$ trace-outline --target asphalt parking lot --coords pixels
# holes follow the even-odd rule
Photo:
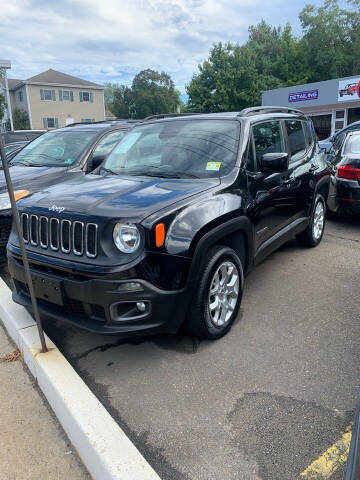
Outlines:
[[[360,386],[360,297],[359,292],[360,220],[332,220],[327,223],[326,232],[322,244],[314,249],[304,249],[295,242],[291,242],[272,255],[247,277],[244,298],[239,317],[230,334],[216,342],[199,342],[184,335],[155,337],[121,342],[115,337],[98,336],[50,321],[45,322],[45,330],[164,480],[256,480],[298,479],[307,466],[339,439],[352,420],[357,392]],[[343,478],[345,468],[344,463],[330,478],[338,480]]]

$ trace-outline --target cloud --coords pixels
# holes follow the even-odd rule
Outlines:
[[[213,43],[220,41],[244,42],[247,38],[249,25],[259,22],[262,18],[274,24],[296,21],[298,12],[303,6],[300,2],[251,0],[64,0],[57,2],[46,0],[14,0],[2,3],[0,20],[1,42],[1,57],[11,59],[13,66],[10,76],[16,78],[27,78],[47,69],[52,68],[102,84],[108,81],[130,84],[135,74],[143,68],[152,68],[170,73],[181,92],[196,70],[198,62],[206,58]],[[298,3],[297,8],[292,5]]]

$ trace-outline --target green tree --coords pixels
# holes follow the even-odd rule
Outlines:
[[[126,86],[117,84],[112,84],[111,87],[107,86],[108,90],[106,103],[106,107],[118,118],[131,118],[133,115],[133,99],[132,92],[130,88]]]
[[[249,37],[245,45],[218,43],[211,48],[208,59],[201,63],[186,88],[189,98],[186,108],[188,111],[211,112],[239,109],[261,103],[261,91],[315,81],[359,74],[360,68],[360,0],[348,0],[349,8],[341,10],[337,0],[326,0],[320,8],[308,4],[299,15],[304,35],[298,38],[294,36],[290,24],[283,27],[274,27],[262,21],[257,25],[249,27]]]
[[[152,115],[164,113],[175,113],[180,105],[180,94],[175,88],[174,82],[169,75],[163,72],[160,73],[150,69],[140,71],[134,78],[131,86],[132,106],[132,114],[134,118],[143,118]]]
[[[24,110],[16,108],[14,108],[12,112],[13,116],[14,131],[15,130],[23,130],[30,129],[30,123],[28,113]]]
[[[351,76],[354,72],[354,58],[359,59],[359,52],[354,52],[353,47],[353,41],[354,32],[352,32],[353,24],[358,22],[360,16],[354,11],[341,9],[338,4],[338,0],[326,0],[323,6],[317,8],[313,5],[307,5],[301,12],[299,16],[304,33],[300,43],[303,53],[303,58],[304,64],[308,73],[308,78],[309,82],[320,81],[340,77]]]

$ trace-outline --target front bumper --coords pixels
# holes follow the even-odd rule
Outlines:
[[[124,274],[121,278],[108,277],[72,276],[60,271],[48,271],[35,264],[31,264],[31,273],[50,282],[55,282],[62,289],[62,305],[38,298],[38,304],[40,313],[45,316],[74,325],[89,331],[102,334],[114,334],[126,337],[134,335],[153,334],[163,332],[175,333],[179,328],[185,317],[188,303],[188,295],[184,289],[167,291],[158,288],[146,281],[138,278],[124,279]],[[14,282],[13,301],[27,307],[31,307],[30,297],[26,283],[23,264],[21,259],[9,254],[8,259],[9,270]],[[136,306],[136,302],[143,302],[145,306],[145,312],[139,311]],[[137,285],[137,290],[131,292],[129,284]]]

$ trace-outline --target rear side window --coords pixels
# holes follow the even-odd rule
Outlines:
[[[355,136],[350,136],[347,141],[345,148],[345,153],[359,155],[360,153],[360,135],[353,135]]]
[[[312,146],[313,142],[313,136],[310,122],[304,122],[303,127],[304,125],[304,131],[306,140],[308,147]]]
[[[285,147],[282,132],[281,126],[280,122],[276,121],[269,121],[271,122],[266,122],[253,126],[253,133],[255,145],[256,157],[259,162],[262,156],[267,153],[272,153],[285,152]]]
[[[291,156],[292,161],[295,161],[301,158],[306,152],[306,145],[303,127],[301,121],[294,120],[285,120],[286,129],[288,137]]]

